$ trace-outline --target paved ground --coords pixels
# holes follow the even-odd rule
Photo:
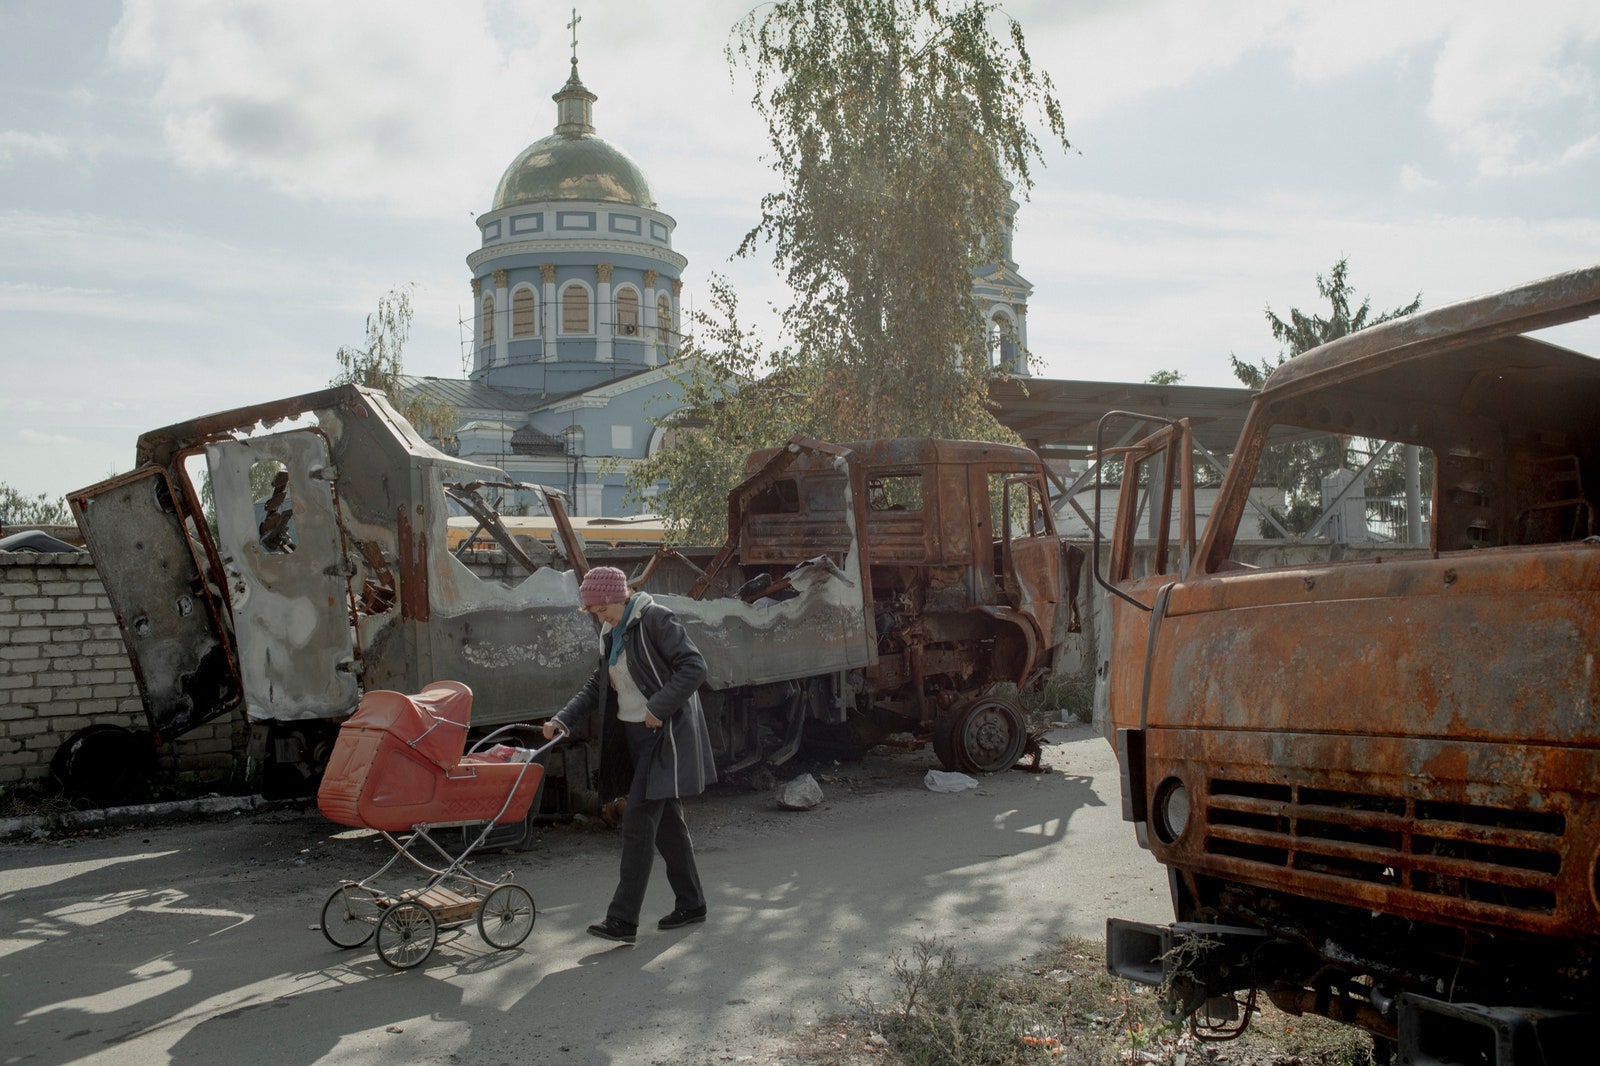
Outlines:
[[[331,825],[313,810],[242,814],[182,825],[102,831],[62,841],[0,845],[0,1064],[117,1063],[577,1063],[610,1064],[773,1062],[788,1032],[842,1006],[848,996],[889,989],[893,958],[923,937],[938,937],[975,962],[1008,965],[1062,935],[1101,936],[1106,915],[1167,920],[1165,877],[1120,820],[1116,764],[1107,744],[1085,726],[1058,730],[1046,752],[1055,774],[1007,773],[959,795],[929,792],[921,781],[933,758],[925,752],[818,769],[826,797],[823,808],[801,813],[777,810],[769,794],[722,786],[690,807],[712,921],[668,934],[655,932],[653,920],[672,906],[658,867],[637,947],[614,946],[584,935],[584,925],[601,917],[616,875],[615,837],[552,826],[531,853],[483,856],[482,873],[511,869],[539,902],[538,925],[521,949],[494,953],[471,927],[443,934],[436,952],[415,971],[393,971],[369,947],[343,952],[327,944],[316,926],[322,901],[341,878],[365,876],[389,854],[382,841]]]

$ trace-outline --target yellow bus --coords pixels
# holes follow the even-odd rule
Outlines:
[[[575,517],[568,519],[586,547],[657,546],[662,543],[665,532],[665,522],[657,515],[647,514],[621,517]],[[555,521],[550,515],[533,516],[501,516],[501,522],[514,538],[526,537],[552,546],[556,542]],[[456,516],[448,518],[448,548],[455,553],[478,529],[478,520],[469,516]],[[487,531],[479,531],[470,551],[493,551],[499,548]]]

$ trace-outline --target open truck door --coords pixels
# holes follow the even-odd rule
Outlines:
[[[199,549],[175,503],[174,486],[162,468],[148,466],[71,494],[70,504],[103,579],[126,645],[152,733],[158,738],[178,736],[238,707],[244,696],[221,611],[220,592],[206,583],[196,553]]]
[[[239,652],[239,670],[251,718],[281,720],[328,718],[353,712],[359,698],[350,605],[352,567],[346,560],[345,541],[334,494],[334,472],[326,439],[320,429],[296,429],[253,438],[218,440],[204,445],[221,544],[229,547],[222,560]],[[263,482],[272,485],[265,500],[255,499]]]

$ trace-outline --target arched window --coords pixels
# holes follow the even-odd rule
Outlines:
[[[623,336],[632,337],[638,334],[640,326],[640,305],[638,293],[631,288],[620,288],[615,296],[616,333]]]
[[[527,286],[521,286],[514,291],[511,298],[511,338],[521,338],[537,336],[537,298],[533,289]]]
[[[670,297],[664,294],[658,297],[657,304],[657,328],[660,341],[669,345],[672,339],[673,325]]]
[[[991,366],[1008,371],[1015,372],[1021,360],[1021,352],[1015,318],[1007,311],[997,307],[992,313],[989,322],[988,336]]]
[[[590,300],[588,290],[580,283],[571,283],[562,291],[561,312],[561,333],[566,334],[583,334],[592,332],[590,322]]]
[[[481,327],[482,345],[488,345],[495,342],[495,326],[494,319],[495,309],[494,298],[492,294],[485,294],[482,299],[481,314]]]

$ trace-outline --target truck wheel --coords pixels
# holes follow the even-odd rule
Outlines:
[[[959,716],[959,710],[957,714],[940,716],[935,719],[932,732],[932,747],[942,769],[948,772],[965,772],[961,763],[957,757],[954,736],[956,720]]]
[[[1010,769],[1022,757],[1027,739],[1022,712],[1012,700],[990,696],[978,699],[955,715],[951,741],[952,753],[959,769],[969,773],[994,773]]]

